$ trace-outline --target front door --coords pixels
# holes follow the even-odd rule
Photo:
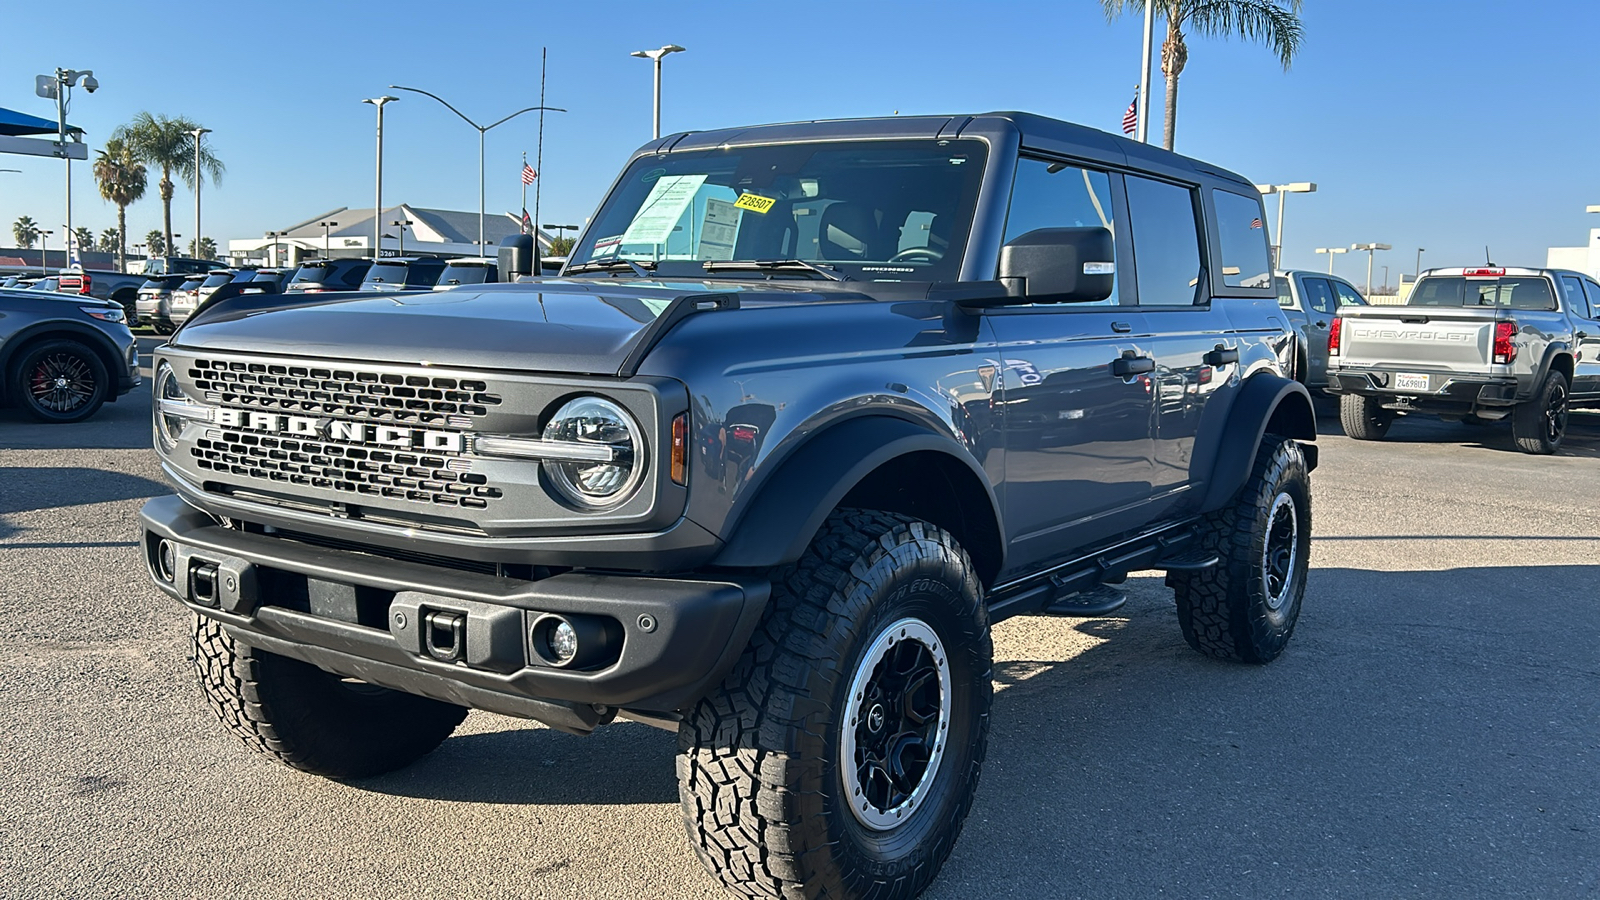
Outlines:
[[[1600,286],[1587,279],[1564,275],[1560,277],[1564,302],[1574,325],[1575,372],[1571,389],[1574,397],[1592,399],[1600,395]]]
[[[1306,384],[1314,387],[1327,384],[1328,342],[1332,320],[1336,317],[1339,303],[1336,291],[1340,284],[1321,277],[1301,276],[1306,319],[1305,333],[1308,369]]]

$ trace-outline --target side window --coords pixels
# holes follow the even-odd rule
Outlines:
[[[1582,282],[1579,278],[1571,276],[1562,276],[1560,280],[1564,297],[1571,314],[1586,318],[1590,318],[1589,304],[1585,296]]]
[[[1334,292],[1328,280],[1322,278],[1304,277],[1302,281],[1306,303],[1310,309],[1321,314],[1334,315],[1337,305]]]
[[[1294,304],[1293,298],[1289,281],[1286,277],[1278,276],[1274,280],[1280,307],[1287,308],[1292,308]]]
[[[1005,243],[1036,229],[1058,227],[1103,227],[1116,234],[1110,179],[1106,173],[1038,159],[1022,158],[1018,163],[1004,234]],[[1112,292],[1106,300],[1094,303],[1064,305],[1063,309],[1085,306],[1118,304],[1118,290],[1114,275]]]
[[[1600,284],[1585,278],[1583,284],[1587,295],[1590,314],[1589,318],[1600,318]]]
[[[1271,260],[1265,233],[1263,213],[1258,199],[1219,189],[1212,189],[1218,225],[1222,272],[1225,285],[1231,287],[1266,287],[1272,278]]]
[[[1356,289],[1347,283],[1330,279],[1337,295],[1339,307],[1354,306],[1366,306],[1367,302]]]
[[[1203,285],[1199,233],[1195,211],[1195,195],[1192,189],[1130,175],[1125,178],[1128,197],[1131,233],[1134,242],[1135,272],[1141,306],[1190,306],[1210,294]]]

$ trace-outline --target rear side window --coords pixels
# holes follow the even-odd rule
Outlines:
[[[1216,210],[1224,285],[1231,287],[1267,287],[1272,277],[1270,252],[1266,240],[1263,215],[1259,200],[1229,191],[1213,189],[1212,194]]]
[[[1025,158],[1019,160],[1004,235],[1005,242],[1042,228],[1107,228],[1115,237],[1116,229],[1109,176],[1105,173],[1071,166],[1064,163]],[[1104,302],[1073,304],[1065,308],[1117,304],[1118,293],[1114,274],[1112,293]]]
[[[1587,318],[1591,316],[1589,309],[1589,303],[1585,296],[1582,282],[1579,278],[1571,276],[1562,276],[1560,280],[1567,305],[1572,314]]]
[[[1583,279],[1583,283],[1588,300],[1590,313],[1589,318],[1600,318],[1600,285],[1587,279]]]
[[[1333,289],[1328,280],[1321,278],[1306,277],[1301,280],[1307,306],[1313,311],[1328,315],[1334,315],[1337,303]]]
[[[1139,302],[1140,306],[1191,306],[1208,295],[1201,282],[1202,275],[1199,236],[1193,191],[1188,188],[1131,175],[1125,178],[1129,204]]]
[[[1358,306],[1367,306],[1367,301],[1352,286],[1347,283],[1330,279],[1338,298],[1339,307]]]
[[[1287,308],[1292,308],[1294,304],[1290,286],[1288,279],[1283,277],[1276,277],[1274,281],[1278,297],[1280,307]]]

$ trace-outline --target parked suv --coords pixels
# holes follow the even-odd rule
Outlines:
[[[1328,337],[1331,324],[1343,307],[1366,306],[1367,302],[1357,289],[1347,281],[1331,274],[1297,270],[1280,271],[1274,279],[1280,306],[1291,320],[1290,324],[1297,337],[1294,370],[1297,379],[1310,388],[1321,389],[1327,385]]]
[[[1510,420],[1515,443],[1524,453],[1549,454],[1558,451],[1566,431],[1570,406],[1600,407],[1600,285],[1584,274],[1566,270],[1483,266],[1433,269],[1422,274],[1403,306],[1342,308],[1329,334],[1329,390],[1341,394],[1341,423],[1349,436],[1361,440],[1382,440],[1397,416],[1423,413],[1480,424]]]
[[[371,265],[371,260],[338,258],[332,259],[312,260],[301,265],[283,289],[287,293],[357,290]]]
[[[136,316],[131,325],[149,325],[160,334],[170,334],[175,328],[171,320],[170,302],[173,292],[192,276],[186,275],[159,275],[149,277],[138,290],[136,302]]]
[[[34,419],[52,423],[71,423],[90,418],[105,402],[112,402],[141,383],[137,344],[126,323],[121,305],[114,301],[30,291],[0,290],[0,405],[16,407]]]
[[[213,707],[244,742],[290,766],[341,779],[404,767],[442,742],[473,707],[532,718],[583,735],[623,715],[678,732],[678,787],[691,840],[706,868],[745,895],[910,898],[926,888],[956,841],[975,792],[990,730],[993,623],[1015,615],[1094,616],[1117,609],[1130,571],[1165,569],[1184,638],[1206,656],[1263,664],[1285,649],[1300,611],[1310,550],[1310,472],[1316,461],[1311,398],[1283,364],[1292,346],[1274,291],[1259,194],[1239,175],[1111,135],[1029,114],[808,122],[669,136],[639,149],[582,235],[561,276],[419,295],[241,298],[210,303],[157,355],[157,455],[179,493],[143,507],[144,548],[153,582],[197,615],[194,662]]]
[[[431,289],[446,267],[446,261],[440,258],[423,257],[419,258],[388,258],[380,260],[371,266],[358,288],[364,291],[422,291]]]
[[[447,260],[447,264],[438,277],[433,287],[434,290],[446,290],[464,285],[468,286],[495,283],[500,282],[496,259],[488,257],[470,257]]]

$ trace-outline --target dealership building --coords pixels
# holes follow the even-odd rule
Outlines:
[[[1576,247],[1553,247],[1548,249],[1546,267],[1574,270],[1585,273],[1600,280],[1600,227],[1589,229],[1587,245]],[[1587,210],[1591,213],[1600,213],[1600,206],[1590,206]]]
[[[229,264],[263,266],[295,265],[308,258],[323,257],[349,258],[404,255],[451,256],[492,256],[503,237],[522,233],[522,222],[513,214],[486,214],[483,231],[486,247],[478,243],[479,218],[476,212],[435,209],[401,204],[384,209],[379,219],[383,226],[376,255],[374,251],[373,215],[368,209],[337,208],[259,237],[229,240],[226,252]],[[541,231],[536,235],[542,252],[548,252],[551,237]]]

